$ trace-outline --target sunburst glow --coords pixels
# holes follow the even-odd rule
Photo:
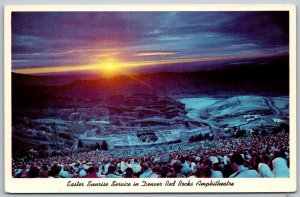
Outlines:
[[[105,60],[100,63],[99,64],[99,70],[103,71],[104,72],[109,75],[119,73],[121,71],[121,67],[123,67],[122,63],[119,60],[111,58]]]

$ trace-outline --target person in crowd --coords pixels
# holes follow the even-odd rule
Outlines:
[[[253,154],[249,162],[250,166],[252,167],[257,171],[258,171],[258,167],[259,163],[263,162],[262,161],[261,157],[256,153],[254,154]]]
[[[201,178],[201,177],[203,173],[202,174],[202,169],[198,163],[194,168],[193,174],[190,176],[188,177],[191,178]]]
[[[29,157],[20,157],[12,159],[12,176],[15,178],[32,178],[36,177],[43,178],[47,177],[52,178],[116,177],[129,177],[133,178],[142,177],[160,178],[169,177],[208,177],[212,178],[243,177],[289,177],[289,138],[288,133],[279,133],[262,136],[249,136],[242,138],[235,139],[231,138],[212,140],[214,141],[205,140],[190,143],[184,142],[173,144],[167,144],[144,148],[127,148],[111,150],[83,151],[72,152],[71,154],[51,154],[47,157],[39,158],[37,155],[35,158]]]
[[[139,164],[138,159],[134,159],[134,162],[132,167],[133,171],[137,177],[141,174],[141,170],[142,170],[140,163]]]
[[[205,165],[201,165],[200,170],[201,171],[200,174],[200,178],[211,178],[212,174],[212,170],[211,166],[204,164]]]
[[[48,171],[48,166],[45,164],[44,163],[40,170],[40,174],[39,177],[42,178],[47,178],[48,177],[48,173],[49,169]]]
[[[218,164],[217,163],[213,163],[215,164],[212,164],[212,170],[211,168],[212,173],[210,177],[211,178],[222,178],[224,177],[222,171],[222,170]]]
[[[86,170],[83,168],[82,167],[79,171],[78,176],[80,178],[82,178],[86,176],[87,174]]]
[[[40,173],[40,169],[36,166],[35,165],[31,166],[28,172],[28,178],[38,178]]]
[[[161,171],[160,167],[156,166],[152,168],[152,172],[150,176],[150,178],[161,178]]]
[[[116,172],[116,167],[112,165],[111,164],[108,168],[108,171],[105,177],[106,178],[121,178],[121,175],[117,173]]]
[[[174,172],[169,172],[166,177],[169,178],[185,178],[186,176],[181,173],[181,171],[183,167],[183,166],[180,161],[176,161],[173,165]]]
[[[174,171],[170,165],[169,164],[170,160],[169,156],[165,155],[162,155],[161,158],[162,165],[161,170],[161,177],[166,177],[168,173],[174,172]]]
[[[107,174],[108,173],[108,169],[111,164],[109,159],[107,162],[105,159],[104,164],[104,173]]]
[[[55,178],[64,178],[59,175],[61,171],[61,166],[57,165],[59,164],[54,164],[50,169],[49,174],[48,172],[48,176]]]
[[[281,157],[279,157],[275,158],[272,162],[273,166],[273,176],[277,178],[289,178],[289,168],[288,168],[286,159],[285,159]]]
[[[73,166],[71,164],[68,169],[69,176],[67,177],[70,178],[77,178],[78,176],[76,173],[76,172]]]
[[[82,178],[99,178],[98,174],[97,176],[98,166],[92,166],[90,167],[89,167],[87,171],[87,175],[86,175]]]
[[[26,164],[22,164],[24,165],[20,165],[16,167],[18,168],[14,169],[14,173],[13,174],[14,178],[20,178],[25,174],[27,174],[27,168]]]
[[[184,176],[188,176],[193,173],[191,166],[190,168],[190,163],[187,161],[185,157],[181,157],[180,160],[180,161],[182,164],[181,174],[183,174]]]
[[[230,157],[230,161],[232,168],[236,172],[229,176],[229,178],[258,178],[260,177],[257,171],[256,170],[252,170],[244,166],[244,161],[243,157],[239,154],[235,153]]]
[[[123,176],[125,178],[137,178],[134,174],[134,173],[131,167],[127,167],[125,170],[125,172]]]
[[[120,164],[119,162],[118,166],[122,172],[123,173],[124,173],[127,167],[126,163],[124,158],[122,158]]]
[[[202,163],[202,165],[210,166],[209,167],[211,172],[210,173],[209,178],[223,178],[223,174],[218,165],[218,163],[213,163],[211,159],[211,158],[207,159],[204,159]],[[208,168],[207,166],[206,168]]]
[[[271,170],[267,164],[263,163],[259,163],[258,166],[258,170],[260,177],[265,178],[272,178],[273,176],[273,174]]]
[[[142,174],[138,177],[141,178],[150,178],[150,177],[152,173],[152,169],[150,168],[149,168],[148,164],[143,164],[142,169]]]

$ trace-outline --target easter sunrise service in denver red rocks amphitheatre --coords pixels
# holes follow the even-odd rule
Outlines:
[[[141,12],[137,11],[123,12],[103,12],[99,11],[87,12],[50,12],[12,11],[11,16],[11,35],[12,128],[11,132],[12,146],[12,162],[11,175],[14,179],[31,178],[73,178],[65,183],[69,187],[98,186],[126,186],[134,183],[123,181],[130,178],[219,178],[214,181],[196,180],[176,181],[176,186],[194,186],[233,185],[224,178],[290,178],[290,142],[289,41],[289,11],[189,11]],[[106,183],[107,178],[118,179],[111,184]],[[153,183],[143,179],[139,186]],[[155,183],[164,185],[164,181],[157,179]],[[88,181],[81,180],[84,178],[94,178]]]

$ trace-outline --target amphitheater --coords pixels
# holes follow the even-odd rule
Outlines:
[[[93,128],[85,131],[79,137],[71,148],[77,150],[79,141],[85,146],[90,146],[97,143],[100,144],[104,141],[108,144],[108,149],[116,149],[128,147],[144,147],[163,144],[167,144],[181,142],[188,142],[191,137],[197,135],[202,134],[203,136],[207,134],[212,135],[210,126],[206,124],[195,121],[186,116],[185,106],[181,103],[168,97],[159,97],[151,95],[143,95],[125,98],[121,96],[108,99],[105,104],[109,112],[108,117],[104,117],[106,121],[94,121],[92,120],[88,122]]]
[[[190,137],[201,134],[204,135],[207,133],[210,133],[210,126],[201,127],[189,130],[175,129],[169,129],[161,130],[154,132],[157,137],[157,141],[146,140],[144,143],[137,135],[138,132],[125,133],[127,132],[117,134],[97,135],[94,130],[89,130],[79,137],[79,139],[75,142],[74,149],[78,149],[78,142],[80,139],[84,145],[90,145],[98,143],[100,144],[104,141],[106,141],[109,149],[114,149],[121,148],[146,146],[153,145],[157,145],[169,143],[184,142],[189,142]],[[139,133],[141,131],[147,132],[147,130],[143,130],[139,129]]]

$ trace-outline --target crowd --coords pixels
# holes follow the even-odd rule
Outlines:
[[[212,140],[214,141],[204,140],[199,142],[162,145],[149,148],[131,149],[133,148],[110,150],[106,151],[100,150],[85,152],[79,152],[66,155],[52,156],[44,158],[23,158],[13,159],[12,163],[13,177],[18,178],[33,178],[37,177],[42,178],[122,178],[180,178],[184,177],[195,178],[256,178],[289,177],[289,137],[287,133],[279,133],[275,135],[259,136],[240,138]]]

